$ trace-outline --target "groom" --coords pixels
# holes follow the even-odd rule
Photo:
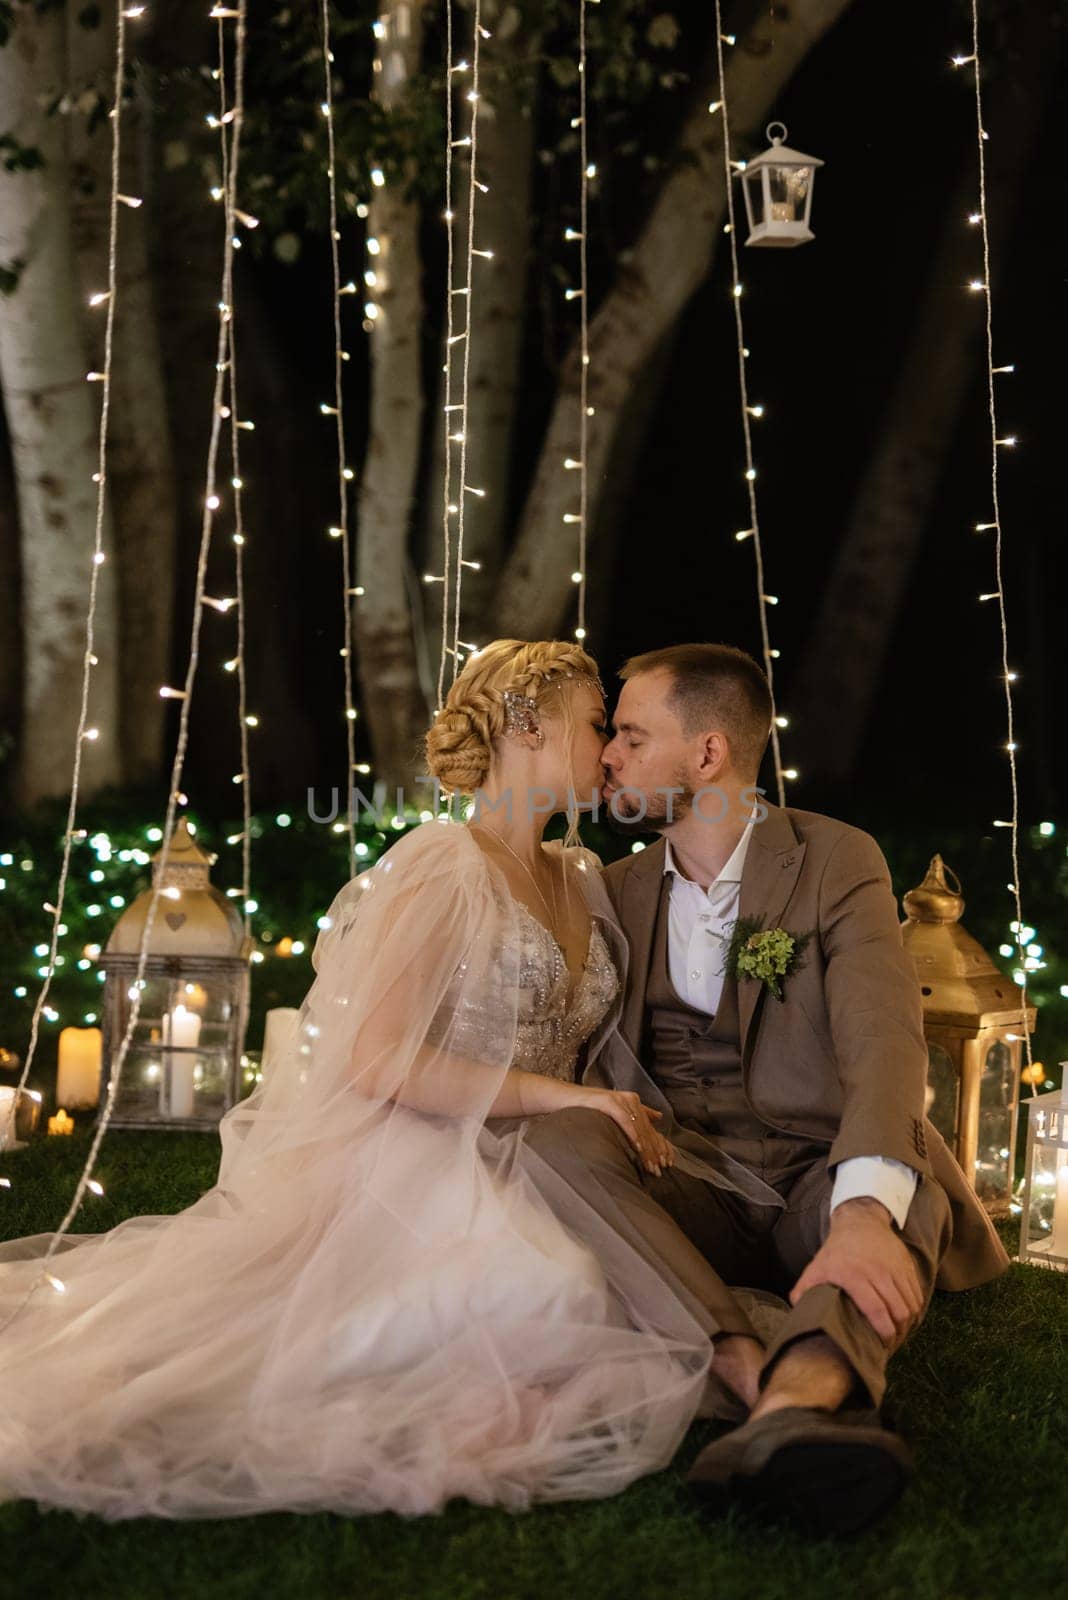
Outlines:
[[[612,740],[604,751],[605,795],[621,828],[662,837],[607,869],[604,880],[631,949],[620,1034],[670,1107],[679,1161],[658,1176],[642,1170],[612,1120],[579,1108],[536,1119],[528,1135],[538,1154],[608,1218],[695,1303],[714,1343],[713,1382],[722,1399],[716,1415],[742,1424],[704,1449],[689,1477],[706,1499],[783,1513],[817,1532],[852,1532],[876,1519],[900,1494],[910,1463],[904,1443],[880,1423],[887,1360],[923,1318],[935,1287],[964,1290],[1001,1274],[1009,1260],[960,1169],[924,1113],[927,1064],[919,984],[904,952],[891,879],[872,836],[830,817],[765,802],[755,787],[771,729],[772,701],[766,677],[750,655],[727,645],[691,644],[654,651],[626,663]],[[737,965],[736,918],[743,933],[781,929],[796,941],[778,997]],[[774,1332],[756,1327],[753,1297],[731,1292],[742,1284],[789,1297]],[[728,1190],[700,1177],[702,1151],[723,1169],[743,1180]]]

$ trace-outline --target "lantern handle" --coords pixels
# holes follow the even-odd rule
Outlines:
[[[954,893],[959,896],[962,896],[962,887],[960,879],[952,868],[943,860],[942,864],[943,872],[951,877],[955,886]]]
[[[788,131],[787,126],[780,121],[773,121],[766,126],[766,136],[773,145],[780,145],[784,143],[786,139]],[[781,129],[781,135],[773,135],[772,129]]]

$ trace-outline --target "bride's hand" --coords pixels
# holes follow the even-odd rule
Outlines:
[[[656,1128],[653,1119],[660,1120],[662,1113],[644,1105],[637,1093],[629,1091],[587,1088],[582,1104],[608,1116],[623,1130],[647,1171],[660,1176],[665,1167],[673,1166],[675,1161],[674,1147]]]

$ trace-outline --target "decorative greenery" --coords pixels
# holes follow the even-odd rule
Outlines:
[[[41,1020],[31,1084],[50,1094],[54,1080],[58,1033],[62,1027],[102,1025],[102,972],[97,959],[123,909],[151,885],[151,860],[161,841],[160,824],[142,820],[164,814],[144,797],[87,806],[73,847],[57,950],[57,965]],[[253,888],[248,904],[254,941],[248,1046],[259,1048],[266,1009],[299,1004],[314,978],[310,958],[319,919],[349,875],[347,837],[333,824],[316,824],[308,817],[279,810],[254,815],[251,828]],[[0,840],[0,1045],[25,1057],[33,1011],[47,968],[53,919],[44,906],[54,904],[67,810],[55,802]],[[219,857],[212,869],[212,883],[241,906],[241,822],[211,823],[188,811],[201,845]],[[358,822],[357,851],[361,866],[372,864],[389,842],[419,819],[413,814],[395,826],[391,815],[374,818],[363,813]],[[277,954],[279,943],[286,936],[296,944],[293,955]]]
[[[761,919],[739,917],[730,925],[732,930],[724,958],[724,971],[736,978],[755,978],[761,981],[779,1001],[783,1001],[782,980],[797,969],[799,958],[813,935],[814,930],[792,936],[782,927],[761,931]]]
[[[151,883],[151,855],[159,846],[159,821],[165,809],[151,794],[103,797],[83,807],[78,826],[86,833],[73,847],[54,977],[41,1023],[32,1084],[50,1094],[54,1079],[58,1031],[67,1024],[92,1025],[101,1015],[101,982],[94,948],[103,946],[122,909]],[[259,1048],[267,1008],[300,1004],[314,976],[309,959],[318,920],[348,876],[348,849],[342,823],[316,823],[305,813],[278,809],[255,814],[252,823],[250,924],[258,958],[253,962],[248,1047]],[[52,915],[44,908],[55,901],[67,804],[58,801],[39,807],[33,817],[0,829],[0,1045],[24,1057],[52,936]],[[1033,924],[1026,929],[1028,998],[1038,1010],[1033,1053],[1047,1065],[1046,1087],[1060,1083],[1058,1063],[1068,1055],[1068,943],[1057,937],[1068,923],[1068,865],[1062,828],[1045,821],[1021,832],[1022,903]],[[1006,837],[944,827],[927,839],[924,830],[902,821],[872,828],[888,857],[898,898],[921,881],[935,847],[962,878],[967,902],[964,925],[1011,975],[1022,976],[1014,945],[1012,898],[1006,891]],[[189,812],[203,847],[218,854],[211,880],[240,902],[241,821],[214,820]],[[413,813],[396,826],[391,815],[370,816],[360,815],[356,844],[361,864],[371,865],[391,841],[419,820]],[[588,841],[608,863],[628,848],[619,836],[602,826],[583,828]],[[289,957],[277,954],[278,942],[287,936],[304,948]],[[734,936],[748,938],[760,928],[735,926]]]

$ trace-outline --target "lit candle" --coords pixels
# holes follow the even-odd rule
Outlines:
[[[160,1091],[160,1110],[162,1115],[172,1118],[187,1118],[192,1116],[194,1103],[194,1072],[196,1061],[195,1051],[199,1040],[202,1019],[197,1013],[189,1011],[184,1005],[179,1004],[163,1018],[164,1070]]]
[[[66,1112],[64,1108],[60,1107],[56,1114],[48,1119],[48,1134],[53,1135],[68,1135],[72,1133],[74,1128],[74,1121]]]
[[[102,1050],[102,1034],[99,1028],[65,1027],[59,1035],[59,1061],[56,1097],[63,1105],[86,1108],[93,1107],[98,1103],[100,1094]]]
[[[280,1007],[269,1010],[266,1014],[264,1040],[261,1064],[261,1075],[265,1082],[275,1063],[280,1057],[290,1041],[299,1013],[296,1008]]]

